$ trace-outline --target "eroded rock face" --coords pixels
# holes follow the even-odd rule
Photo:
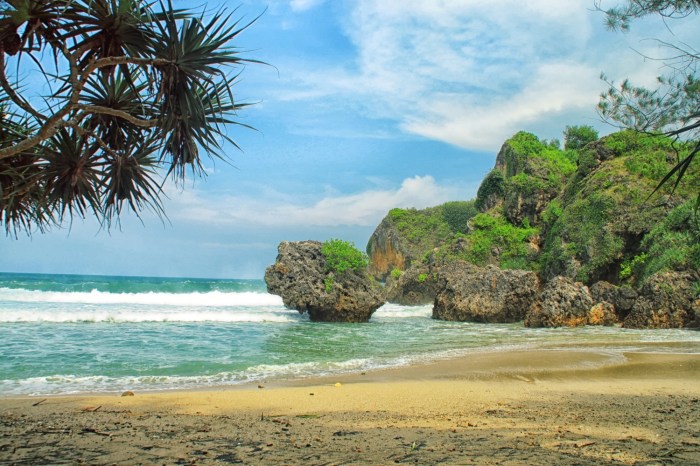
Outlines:
[[[612,305],[619,320],[623,320],[630,312],[637,298],[637,292],[630,287],[619,287],[605,281],[598,281],[590,287],[590,293],[595,303],[602,303],[606,302]]]
[[[377,278],[381,280],[385,280],[393,269],[404,270],[411,259],[409,252],[402,247],[398,232],[392,223],[389,218],[385,218],[376,229],[373,233],[368,243],[368,252],[370,260],[370,273]]]
[[[697,272],[687,271],[683,272],[669,272],[657,274],[649,278],[639,290],[639,296],[635,302],[630,313],[623,322],[623,326],[629,328],[680,328],[700,326],[700,299],[694,284],[700,283],[700,277]]]
[[[494,266],[480,267],[464,262],[456,262],[441,268],[438,275],[437,293],[433,310],[433,318],[444,320],[492,323],[503,323],[521,321],[539,291],[539,280],[534,272],[515,270],[502,270]]]
[[[545,284],[541,294],[531,307],[525,319],[525,327],[571,327],[587,325],[589,318],[589,313],[594,303],[588,288],[583,284],[564,277],[556,277]]]
[[[383,290],[380,285],[370,278],[366,270],[357,271],[349,270],[339,274],[335,274],[326,270],[326,261],[321,251],[322,243],[314,241],[303,241],[299,242],[281,242],[278,248],[278,255],[275,264],[267,268],[265,276],[268,292],[281,296],[285,305],[302,313],[307,312],[312,321],[339,322],[367,322],[375,310],[384,303]]]
[[[611,326],[618,322],[613,304],[606,301],[595,304],[588,312],[587,315],[587,325],[592,325]]]
[[[437,292],[437,273],[430,267],[423,266],[419,267],[410,267],[406,270],[402,272],[398,278],[390,276],[386,283],[386,298],[388,302],[404,305],[423,305],[432,304],[435,300]]]

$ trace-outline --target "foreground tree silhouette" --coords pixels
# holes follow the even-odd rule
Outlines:
[[[168,175],[181,182],[189,170],[195,177],[202,174],[202,154],[221,158],[224,141],[237,145],[227,134],[227,124],[241,125],[234,117],[245,104],[235,101],[232,89],[242,64],[256,60],[244,59],[230,42],[252,23],[242,24],[221,10],[208,17],[190,10],[175,10],[171,3],[132,0],[0,0],[0,217],[7,235],[44,231],[74,217],[96,216],[108,229],[126,207],[138,214],[148,207],[162,216],[161,185]]]
[[[690,44],[679,41],[672,43],[658,41],[661,45],[671,52],[666,57],[658,58],[670,71],[668,75],[658,77],[659,86],[655,89],[634,86],[629,80],[625,80],[618,86],[603,76],[610,85],[609,90],[601,96],[598,109],[603,118],[622,127],[644,132],[661,133],[690,143],[690,150],[662,180],[654,192],[668,182],[673,181],[673,191],[678,186],[688,168],[700,151],[700,80],[696,77],[700,56],[700,52]],[[671,28],[671,20],[697,15],[700,11],[700,0],[629,0],[605,11],[607,27],[612,30],[628,31],[634,20],[648,16],[659,16],[664,22],[665,27]],[[700,208],[700,193],[697,194],[696,211]],[[600,0],[595,0],[595,7],[602,12]]]

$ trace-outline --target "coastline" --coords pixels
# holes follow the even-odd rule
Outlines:
[[[104,395],[0,398],[0,459],[8,463],[173,464],[306,464],[483,463],[632,464],[636,462],[659,462],[700,463],[700,353],[675,353],[538,350],[489,353],[419,365],[342,376],[269,382],[261,389],[255,384],[223,389],[143,393],[130,397]]]

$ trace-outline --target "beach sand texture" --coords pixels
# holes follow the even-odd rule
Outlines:
[[[627,353],[623,356],[593,351],[524,351],[479,354],[464,358],[425,365],[332,378],[279,382],[210,391],[139,393],[129,397],[120,395],[0,398],[0,464],[276,464],[335,465],[408,464],[700,464],[700,354]]]

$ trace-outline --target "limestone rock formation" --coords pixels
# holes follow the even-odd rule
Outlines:
[[[401,270],[405,269],[411,258],[411,254],[401,243],[400,238],[400,234],[396,228],[390,216],[386,216],[373,233],[368,243],[367,251],[370,259],[370,263],[369,270],[372,275],[381,280],[386,279],[392,270],[396,269]]]
[[[618,322],[614,307],[611,303],[604,301],[596,304],[587,312],[587,325],[594,325],[611,326]]]
[[[700,326],[700,297],[694,284],[700,283],[700,277],[697,271],[688,271],[682,272],[673,271],[652,275],[641,288],[639,297],[635,302],[630,313],[623,322],[623,326],[629,328],[680,328]]]
[[[325,258],[321,251],[322,243],[314,241],[288,242],[280,242],[276,263],[266,269],[265,278],[268,292],[281,296],[285,305],[302,313],[308,312],[311,321],[342,322],[367,322],[375,310],[384,303],[383,288],[368,275],[367,270],[347,270],[341,273],[335,273],[327,270]]]
[[[534,272],[515,270],[502,270],[494,266],[480,267],[460,261],[442,267],[438,274],[438,289],[433,310],[433,318],[444,320],[495,323],[517,322],[523,319],[526,311],[531,305],[539,290],[539,280]]]
[[[388,302],[404,305],[424,305],[433,303],[437,293],[437,272],[434,272],[432,268],[427,266],[412,266],[397,276],[390,276],[386,283],[386,298]]]
[[[552,157],[548,147],[532,134],[521,131],[505,142],[498,153],[494,170],[500,171],[504,177],[502,192],[503,196],[503,215],[514,225],[521,225],[525,220],[532,225],[537,224],[540,220],[542,213],[551,201],[562,192],[565,180],[574,170],[574,164],[562,157]],[[497,201],[492,196],[484,202],[486,206],[497,205]]]
[[[588,288],[584,285],[564,277],[556,277],[546,283],[540,296],[530,308],[525,319],[525,327],[569,327],[582,326],[588,324],[589,313],[594,303]]]
[[[629,314],[637,298],[637,292],[632,288],[628,286],[619,287],[605,281],[599,281],[590,286],[590,293],[595,303],[608,303],[612,305],[615,313],[621,321]]]

